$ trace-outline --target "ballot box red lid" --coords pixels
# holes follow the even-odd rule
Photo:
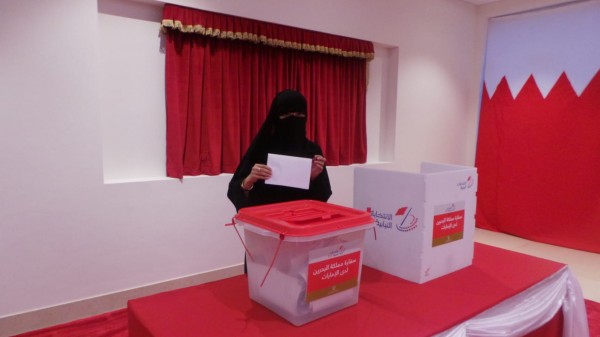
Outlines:
[[[340,230],[373,225],[374,221],[369,212],[324,202],[312,200],[300,200],[294,201],[241,208],[234,218],[237,223],[248,224],[287,236],[313,236]]]

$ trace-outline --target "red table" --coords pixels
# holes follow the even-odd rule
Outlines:
[[[559,263],[476,243],[474,260],[471,266],[423,284],[412,283],[368,267],[363,267],[358,304],[299,327],[294,326],[259,304],[249,299],[246,276],[242,275],[218,281],[150,296],[129,301],[129,337],[242,336],[299,336],[303,337],[322,336],[430,336],[446,330],[519,293],[561,270],[565,266]],[[562,316],[559,311],[554,321],[545,328],[559,335],[562,328]],[[551,336],[550,332],[544,331],[543,336]]]

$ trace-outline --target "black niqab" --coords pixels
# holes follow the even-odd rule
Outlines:
[[[307,105],[305,97],[299,92],[292,90],[284,90],[276,95],[271,104],[270,111],[257,135],[248,150],[246,155],[255,160],[262,161],[266,159],[265,155],[269,152],[280,154],[299,155],[302,153],[302,149],[306,141],[306,121]],[[281,119],[280,117],[288,114],[292,112],[303,114],[306,117],[291,116]]]
[[[269,112],[262,126],[243,157],[230,182],[227,196],[238,210],[243,207],[304,199],[327,201],[332,193],[326,168],[320,175],[310,182],[310,186],[308,190],[290,187],[265,184],[263,180],[258,180],[251,191],[245,193],[241,188],[241,182],[249,175],[252,168],[256,163],[266,164],[269,153],[308,158],[312,158],[316,155],[323,155],[321,148],[315,143],[306,138],[307,104],[305,97],[299,91],[285,90],[276,95],[271,104]]]

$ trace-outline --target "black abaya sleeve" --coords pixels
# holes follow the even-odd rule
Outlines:
[[[324,167],[322,173],[318,176],[312,181],[311,181],[309,189],[310,199],[322,201],[326,203],[332,194],[332,192],[328,175],[326,167]]]
[[[237,211],[242,208],[247,206],[248,202],[248,197],[241,187],[242,180],[249,174],[251,169],[254,164],[245,158],[244,158],[236,170],[229,183],[228,189],[227,196],[232,203],[235,207]]]

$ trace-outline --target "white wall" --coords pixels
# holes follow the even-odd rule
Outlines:
[[[0,318],[20,313],[230,266],[242,263],[242,248],[233,231],[222,226],[231,219],[234,209],[225,197],[229,175],[187,178],[182,181],[160,178],[163,174],[164,118],[163,59],[155,1],[77,0],[3,0],[0,4],[0,20],[5,28],[0,33],[0,154],[0,189]],[[402,169],[415,170],[423,160],[469,165],[473,163],[475,122],[477,113],[478,50],[483,48],[477,41],[478,14],[475,6],[456,0],[372,0],[307,0],[183,1],[179,4],[374,41],[380,46],[393,46],[374,61],[369,98],[369,132],[380,132],[369,136],[374,148],[369,160],[392,160]],[[352,166],[329,168],[334,192],[331,202],[351,206],[352,197]],[[127,118],[127,129],[118,119]]]

